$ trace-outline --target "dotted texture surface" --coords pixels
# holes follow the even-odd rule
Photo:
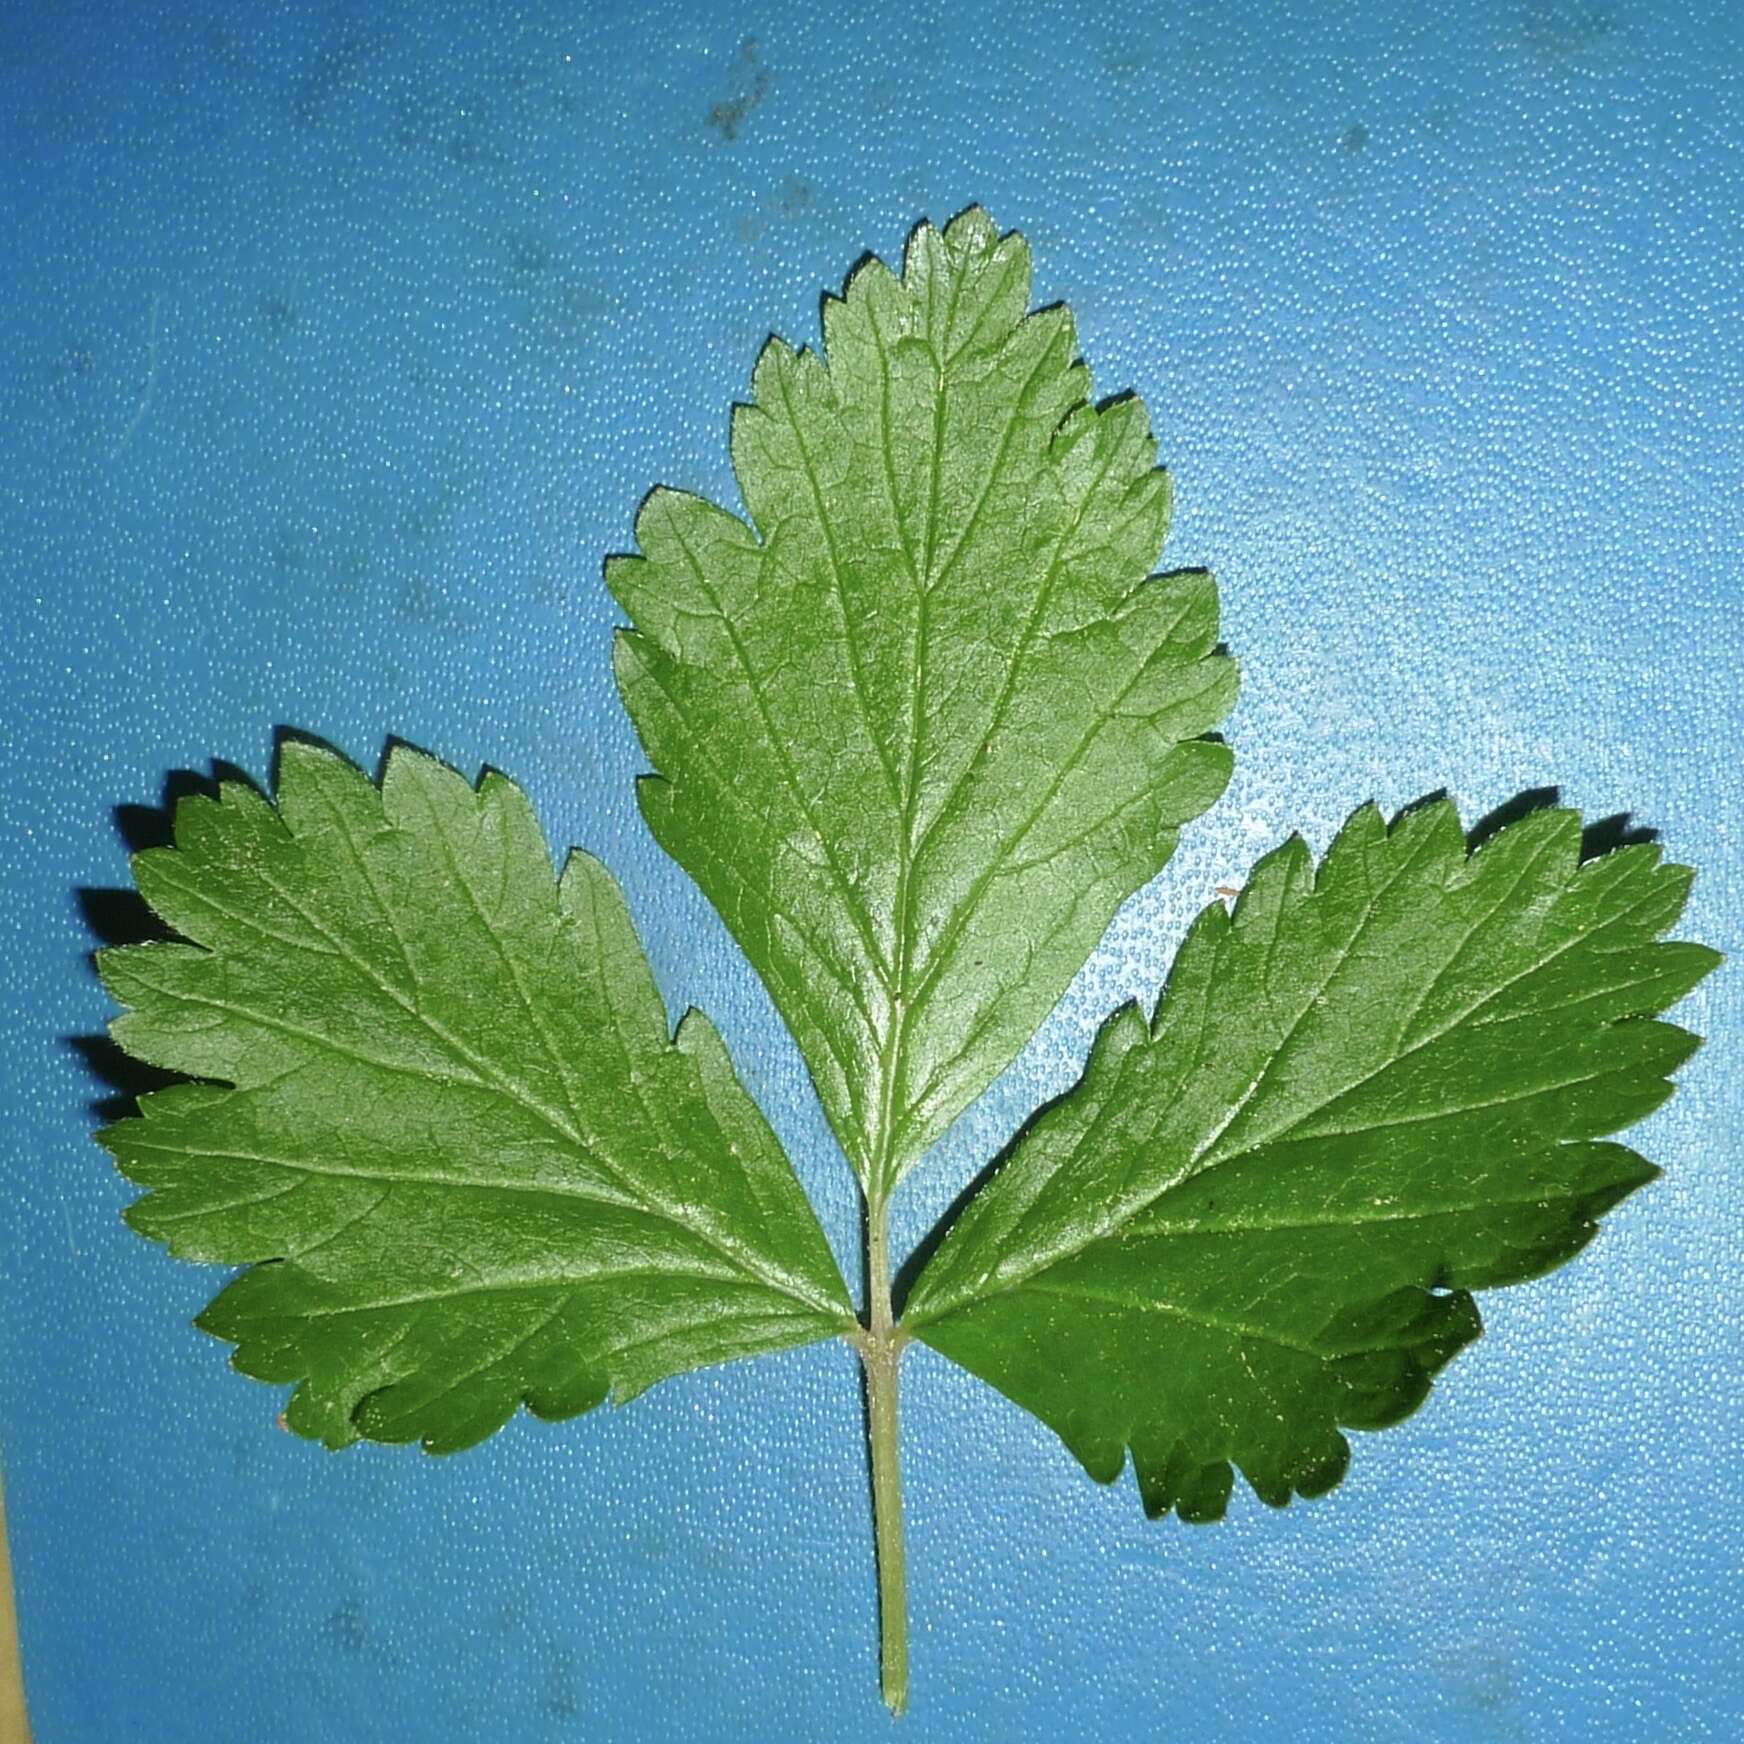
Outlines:
[[[1136,899],[1033,1043],[898,1196],[896,1245],[906,1249],[1037,1101],[1068,1083],[1099,1018],[1123,996],[1152,997],[1188,915],[1293,827],[1319,849],[1353,806],[1451,790],[1469,818],[1547,784],[1595,818],[1627,811],[1701,871],[1685,934],[1739,951],[1744,493],[1744,10],[1663,0],[1516,0],[1488,6],[721,5],[12,6],[0,23],[0,878],[4,878],[0,1430],[28,1686],[40,1740],[882,1739],[861,1409],[848,1352],[824,1347],[666,1383],[630,1406],[553,1427],[526,1420],[453,1461],[370,1447],[331,1457],[274,1429],[278,1401],[187,1325],[219,1281],[125,1232],[127,1189],[89,1140],[108,1006],[88,967],[93,928],[122,929],[126,842],[150,837],[170,773],[224,760],[264,779],[277,725],[303,727],[372,766],[390,734],[525,783],[555,846],[586,845],[618,873],[669,1002],[706,1006],[789,1149],[843,1260],[856,1250],[853,1192],[791,1044],[720,923],[641,827],[631,794],[641,757],[611,689],[601,563],[656,480],[732,500],[726,415],[767,332],[815,340],[819,297],[868,248],[894,260],[912,223],[980,201],[1035,248],[1038,300],[1069,299],[1100,391],[1144,396],[1177,490],[1168,562],[1213,567],[1245,674],[1230,793]],[[1357,1438],[1350,1479],[1330,1498],[1275,1514],[1242,1492],[1219,1528],[1145,1523],[1129,1482],[1095,1487],[1040,1425],[923,1349],[904,1370],[915,1695],[905,1739],[1735,1739],[1744,1729],[1740,1615],[1740,972],[1725,968],[1678,1015],[1711,1039],[1636,1142],[1667,1169],[1566,1272],[1486,1300],[1489,1330],[1403,1428]]]

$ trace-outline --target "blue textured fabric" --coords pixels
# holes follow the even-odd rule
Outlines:
[[[4,1104],[0,1429],[27,1677],[40,1740],[883,1739],[861,1405],[845,1348],[710,1371],[560,1427],[519,1419],[484,1447],[446,1462],[374,1447],[331,1457],[274,1429],[278,1401],[187,1325],[220,1278],[169,1260],[118,1222],[130,1191],[87,1137],[105,1084],[74,1045],[109,1015],[85,956],[125,877],[125,833],[170,773],[224,759],[264,779],[277,725],[313,731],[372,767],[389,734],[526,785],[556,847],[579,842],[619,874],[670,1004],[706,1006],[790,1150],[845,1261],[855,1253],[855,1201],[793,1048],[720,924],[636,818],[637,747],[611,690],[601,563],[656,480],[732,499],[726,415],[767,332],[815,340],[819,297],[868,248],[894,260],[911,223],[979,201],[1034,245],[1038,300],[1069,299],[1100,391],[1140,391],[1174,474],[1178,511],[1166,561],[1214,568],[1245,675],[1229,795],[1137,899],[1031,1047],[897,1199],[896,1240],[906,1248],[1038,1099],[1063,1087],[1112,1003],[1152,995],[1188,915],[1293,827],[1319,848],[1354,805],[1451,790],[1469,818],[1548,783],[1593,817],[1628,811],[1701,871],[1685,934],[1738,950],[1744,492],[1744,11],[1721,0],[1519,0],[1484,6],[1035,5],[239,5],[8,7],[0,28],[0,499]],[[1490,1330],[1405,1427],[1358,1438],[1349,1481],[1330,1498],[1274,1514],[1241,1490],[1222,1527],[1146,1523],[1129,1482],[1096,1487],[1037,1422],[922,1349],[904,1370],[915,1689],[906,1740],[1732,1740],[1744,1733],[1740,1612],[1740,972],[1728,967],[1678,1014],[1711,1040],[1636,1142],[1667,1169],[1566,1272],[1485,1301]]]

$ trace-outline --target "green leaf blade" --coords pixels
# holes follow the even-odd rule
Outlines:
[[[638,555],[611,560],[606,581],[631,621],[615,657],[620,690],[657,775],[638,789],[650,829],[701,885],[753,962],[800,1045],[832,1126],[866,1190],[877,1200],[1025,1043],[1102,935],[1117,906],[1165,864],[1179,828],[1216,801],[1229,776],[1228,750],[1204,738],[1234,703],[1236,668],[1218,652],[1216,590],[1204,574],[1150,575],[1166,531],[1170,499],[1141,403],[1130,398],[1095,407],[1066,309],[1028,313],[1028,249],[973,210],[940,232],[916,231],[900,278],[873,260],[825,308],[826,359],[770,341],[753,372],[754,403],[735,410],[731,454],[750,525],[697,498],[656,490],[637,517]]]
[[[707,1361],[810,1342],[853,1326],[845,1289],[800,1186],[705,1018],[690,1012],[674,1038],[616,885],[598,862],[576,853],[557,878],[530,806],[511,782],[488,773],[476,789],[433,759],[396,747],[379,788],[332,753],[291,741],[281,748],[276,808],[241,783],[177,807],[175,846],[135,857],[141,893],[189,942],[102,952],[99,969],[125,1011],[113,1033],[137,1057],[204,1080],[143,1096],[140,1113],[98,1135],[128,1177],[152,1190],[128,1209],[129,1224],[182,1257],[253,1266],[210,1305],[200,1324],[235,1343],[243,1372],[300,1383],[289,1424],[336,1446],[364,1434],[447,1450],[488,1435],[523,1401],[545,1416],[566,1415]]]
[[[1222,1515],[1234,1466],[1269,1503],[1331,1488],[1349,1456],[1341,1428],[1380,1428],[1417,1408],[1437,1371],[1481,1329],[1469,1291],[1520,1282],[1564,1262],[1592,1238],[1600,1216],[1657,1171],[1608,1136],[1657,1108],[1696,1038],[1656,1018],[1715,966],[1715,952],[1658,938],[1680,915],[1690,876],[1642,844],[1581,863],[1579,820],[1565,811],[1531,813],[1469,855],[1451,806],[1408,811],[1389,830],[1370,807],[1353,816],[1316,870],[1299,840],[1264,858],[1234,908],[1205,910],[1185,940],[1152,1024],[1128,1007],[1104,1026],[1077,1087],[1038,1117],[948,1235],[912,1290],[903,1324],[1052,1425],[1094,1476],[1112,1479],[1130,1451],[1147,1509],[1200,1520]]]

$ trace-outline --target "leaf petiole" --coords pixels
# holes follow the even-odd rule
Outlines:
[[[868,1326],[855,1342],[864,1371],[881,1633],[881,1693],[894,1717],[906,1709],[908,1692],[907,1608],[898,1421],[898,1370],[908,1334],[895,1323],[892,1312],[886,1205],[882,1196],[867,1201]]]

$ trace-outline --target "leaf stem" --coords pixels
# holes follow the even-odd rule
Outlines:
[[[867,1200],[868,1327],[859,1347],[865,1378],[881,1635],[881,1694],[894,1717],[906,1709],[908,1692],[907,1607],[898,1425],[898,1367],[906,1336],[893,1322],[886,1209],[882,1196]]]

